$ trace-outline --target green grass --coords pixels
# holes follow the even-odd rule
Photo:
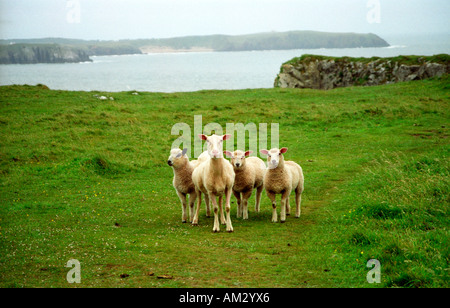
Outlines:
[[[233,91],[202,91],[190,93],[115,93],[52,91],[43,86],[0,86],[0,252],[0,287],[408,287],[449,287],[449,157],[449,79],[444,78],[376,87],[353,87],[326,91],[287,89],[256,89]],[[289,215],[285,224],[271,223],[271,204],[264,191],[260,214],[253,211],[254,193],[250,201],[249,221],[236,219],[236,204],[233,196],[232,211],[234,233],[212,233],[213,218],[206,218],[203,206],[198,227],[181,223],[181,206],[171,183],[173,174],[166,162],[172,142],[177,138],[169,133],[176,122],[185,122],[193,128],[194,115],[203,115],[203,125],[215,121],[225,127],[225,123],[280,123],[280,146],[289,147],[286,158],[301,163],[306,177],[300,220]],[[67,284],[65,265],[70,258],[81,261],[81,285]],[[368,259],[378,259],[381,264],[381,284],[369,284],[366,280]],[[113,96],[114,100],[99,101],[98,95]]]
[[[401,65],[401,64],[408,65],[419,65],[428,62],[432,63],[449,64],[450,62],[450,56],[447,54],[439,54],[431,56],[402,55],[394,57],[385,57],[387,58],[375,57],[368,58],[360,57],[336,57],[319,55],[305,54],[300,57],[296,57],[282,64],[290,64],[294,65],[300,62],[309,63],[312,61],[321,60],[330,60],[351,62],[355,62],[368,63],[378,60],[382,60],[385,62],[391,61],[392,62],[396,62]]]

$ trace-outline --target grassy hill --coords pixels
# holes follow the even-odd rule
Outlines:
[[[0,287],[445,287],[449,287],[449,121],[449,78],[444,78],[372,87],[351,87],[327,91],[288,89],[259,89],[232,91],[203,91],[188,93],[113,93],[54,91],[42,86],[0,86],[0,251]],[[172,185],[172,170],[166,163],[172,141],[171,128],[176,122],[185,122],[193,128],[194,115],[202,114],[204,123],[216,122],[225,127],[225,123],[280,123],[280,145],[290,148],[284,157],[302,164],[305,176],[305,189],[300,220],[289,215],[285,224],[271,223],[271,204],[264,191],[260,214],[253,211],[254,193],[250,200],[249,221],[236,219],[236,203],[233,196],[232,215],[234,233],[212,233],[213,218],[206,218],[203,206],[198,227],[181,223],[181,206]],[[66,262],[77,258],[81,263],[81,285],[68,284]],[[381,262],[381,284],[368,284],[366,262],[375,258]],[[101,94],[115,99],[100,100]]]

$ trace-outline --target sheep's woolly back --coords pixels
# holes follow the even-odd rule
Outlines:
[[[285,161],[285,167],[291,170],[292,180],[293,185],[292,189],[299,189],[300,192],[303,192],[304,186],[304,178],[301,166],[296,163],[293,161]]]
[[[206,161],[210,159],[210,157],[208,153],[208,151],[204,151],[198,158],[198,162],[200,163]]]
[[[205,151],[197,158],[199,159],[190,161],[191,164],[194,169],[203,162],[210,159],[210,158],[207,151]]]

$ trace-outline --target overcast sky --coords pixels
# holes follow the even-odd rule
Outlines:
[[[158,38],[192,35],[227,34],[231,35],[273,31],[306,30],[345,32],[375,33],[382,36],[388,34],[417,33],[421,34],[450,33],[450,0],[0,0],[0,39],[57,37],[108,40],[115,39]]]

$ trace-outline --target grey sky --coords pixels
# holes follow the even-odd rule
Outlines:
[[[439,33],[450,33],[450,0],[444,0],[146,0],[0,0],[0,38],[32,38],[55,37],[108,40],[113,39],[158,38],[191,35],[224,34],[242,34],[271,31],[310,30],[338,32],[372,32],[380,35],[410,33],[428,34]]]

